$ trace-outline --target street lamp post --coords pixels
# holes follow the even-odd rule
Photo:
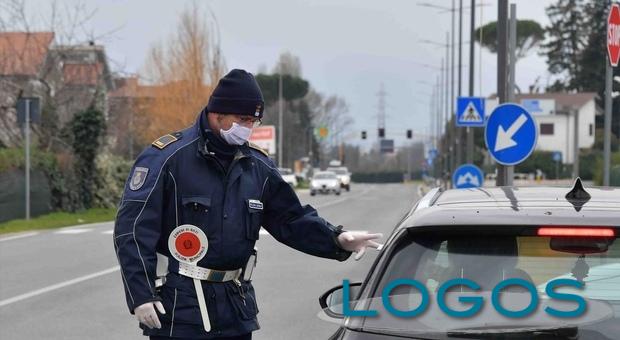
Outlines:
[[[471,26],[470,49],[470,90],[469,96],[473,96],[474,52],[474,30],[475,8],[490,5],[486,3],[481,3],[476,5],[475,0],[472,0],[470,8],[471,10]],[[455,19],[455,15],[456,9],[454,0],[451,8],[427,2],[418,2],[418,6],[433,8],[442,10],[446,12],[452,12],[452,25],[451,29],[452,39],[452,81],[454,84],[454,55]],[[461,83],[462,65],[461,61],[462,55],[462,11],[469,7],[463,7],[462,0],[459,0],[459,50],[458,54],[459,58],[458,67],[458,95],[461,96]],[[461,140],[461,131],[456,127],[455,122],[451,125],[453,132],[453,140],[456,145],[456,162],[460,164],[462,151]],[[466,158],[468,163],[473,162],[473,130],[467,126],[467,153]],[[454,86],[452,86],[452,98],[451,113],[454,113],[453,107],[454,103]]]

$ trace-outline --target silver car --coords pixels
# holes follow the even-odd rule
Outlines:
[[[340,181],[335,173],[330,171],[321,171],[315,173],[310,182],[310,193],[313,197],[317,193],[321,193],[326,194],[333,193],[337,195],[341,195],[341,188]]]
[[[363,282],[344,282],[324,294],[319,301],[330,321],[340,321],[340,327],[330,339],[617,339],[620,339],[620,219],[620,188],[585,188],[578,179],[572,187],[506,187],[446,190],[432,189],[402,219],[391,234]]]

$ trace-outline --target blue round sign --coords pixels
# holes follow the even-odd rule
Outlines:
[[[476,166],[472,164],[464,164],[455,170],[452,177],[452,183],[455,188],[475,188],[483,186],[484,177],[483,172]]]
[[[536,122],[530,113],[521,106],[516,104],[509,103],[500,105],[493,111],[488,119],[485,131],[485,143],[490,154],[498,163],[508,166],[518,164],[527,158],[533,151],[536,145],[538,134],[537,126]]]

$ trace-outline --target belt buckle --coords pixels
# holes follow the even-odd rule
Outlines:
[[[226,274],[226,272],[225,271],[211,270],[209,273],[208,277],[207,275],[207,280],[210,281],[222,282]]]

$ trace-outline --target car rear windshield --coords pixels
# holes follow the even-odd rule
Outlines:
[[[363,328],[397,330],[396,333],[461,333],[511,330],[518,334],[536,329],[548,335],[560,328],[577,332],[586,338],[602,335],[611,339],[620,336],[620,243],[617,239],[618,231],[602,228],[612,233],[583,235],[582,230],[601,230],[601,228],[551,228],[551,233],[536,234],[541,228],[526,228],[514,227],[515,233],[502,235],[466,233],[460,234],[435,232],[409,233],[398,241],[369,299],[364,303],[358,303],[356,308],[368,308],[379,311],[379,317],[365,318]],[[574,318],[555,317],[548,312],[548,307],[566,311],[576,310],[579,305],[576,301],[564,301],[546,290],[547,286],[561,283],[563,278],[582,284],[582,288],[567,286],[555,287],[555,293],[573,294],[583,298],[587,306],[585,312]],[[504,287],[499,294],[499,310],[493,300],[493,290],[510,278],[530,283],[537,293],[538,303],[520,318],[508,317],[500,312],[502,308],[509,311],[522,311],[533,303],[532,292],[518,284]],[[389,297],[392,307],[402,311],[410,311],[419,307],[424,299],[424,293],[413,285],[412,281],[421,283],[428,292],[428,305],[423,313],[412,318],[398,317],[386,309],[385,297]],[[437,305],[441,298],[452,310],[461,311],[467,310],[474,304],[463,297],[482,297],[484,308],[468,317],[454,317]],[[454,286],[439,294],[445,283],[455,279],[466,279],[480,287]],[[499,226],[495,229],[506,232],[507,227]],[[393,286],[397,280],[404,284]]]
[[[334,179],[336,178],[335,174],[318,174],[314,176],[314,179]]]
[[[329,169],[329,171],[332,171],[338,175],[345,175],[347,174],[347,170],[345,169]]]

